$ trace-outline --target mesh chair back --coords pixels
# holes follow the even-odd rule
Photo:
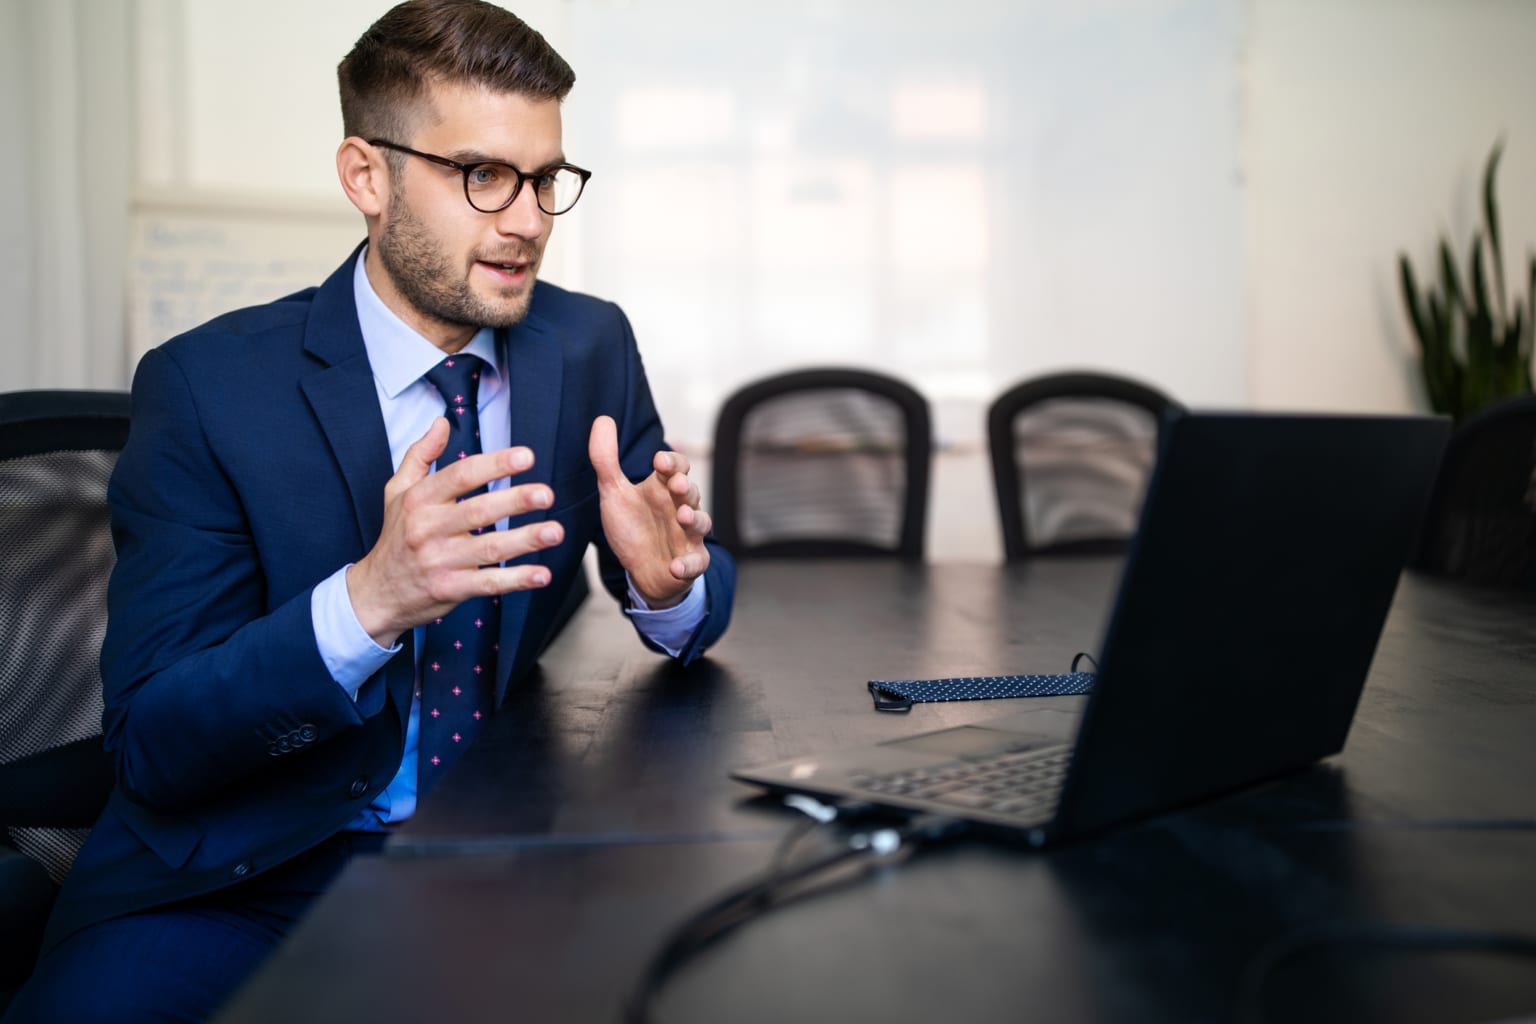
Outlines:
[[[1451,435],[1426,515],[1416,567],[1476,583],[1536,590],[1536,395],[1528,395],[1493,406],[1467,420]]]
[[[714,452],[714,518],[716,538],[739,557],[883,555],[922,560],[931,438],[927,403],[915,390],[894,378],[861,370],[831,368],[793,372],[758,381],[729,396],[717,421]]]
[[[1110,553],[1124,550],[1135,528],[1155,457],[1161,414],[1179,406],[1173,400],[1144,384],[1104,374],[1068,373],[1028,380],[999,396],[988,412],[988,437],[1007,561],[1017,561],[1037,555]]]
[[[65,827],[29,827],[38,817],[54,818],[57,805],[46,813],[21,805],[23,789],[35,793],[38,758],[76,743],[95,766],[106,762],[100,750],[102,691],[98,662],[106,621],[106,585],[115,561],[106,502],[106,484],[127,435],[129,398],[124,392],[33,391],[0,395],[0,779],[0,817],[12,845],[42,863],[56,882],[64,876],[106,794],[100,770],[74,771],[74,761],[59,785],[88,785],[100,790],[85,797],[58,795],[60,805],[84,806]]]

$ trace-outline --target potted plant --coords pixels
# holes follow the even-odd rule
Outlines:
[[[1399,256],[1401,284],[1407,312],[1419,347],[1421,371],[1432,410],[1450,415],[1457,424],[1486,406],[1532,391],[1533,336],[1536,332],[1536,256],[1530,257],[1526,296],[1507,296],[1494,180],[1503,145],[1501,140],[1492,148],[1483,177],[1482,200],[1483,226],[1473,231],[1465,278],[1458,269],[1450,243],[1442,236],[1438,253],[1438,281],[1421,290],[1406,253]]]

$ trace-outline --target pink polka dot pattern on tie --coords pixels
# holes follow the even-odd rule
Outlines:
[[[421,720],[418,791],[424,796],[475,737],[485,714],[494,704],[496,632],[500,619],[499,598],[469,599],[424,628],[421,662],[431,670],[423,673],[423,707],[431,709]],[[480,452],[477,401],[479,373],[482,362],[477,356],[448,357],[425,375],[444,398],[444,416],[451,426],[444,459],[463,459]],[[460,497],[460,500],[485,492],[483,487]]]

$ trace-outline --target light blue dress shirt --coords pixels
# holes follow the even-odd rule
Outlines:
[[[443,352],[406,325],[378,297],[367,278],[363,257],[357,259],[353,289],[361,328],[388,437],[393,467],[397,470],[406,451],[444,411],[443,397],[422,376],[443,358]],[[387,649],[377,645],[358,622],[345,585],[348,564],[317,585],[312,595],[311,612],[319,651],[332,676],[354,699],[365,682],[402,648],[399,644]],[[373,831],[409,818],[416,809],[420,703],[420,661],[416,666],[416,692],[410,711],[403,759],[395,778],[348,827]],[[674,656],[682,649],[705,615],[705,581],[699,576],[683,601],[669,609],[649,610],[631,582],[629,614],[647,637]],[[463,352],[481,357],[495,372],[481,375],[477,407],[482,434],[489,439],[510,437],[509,368],[490,328],[480,330]],[[491,482],[490,490],[507,488],[512,480],[504,478]],[[420,658],[422,630],[416,627],[414,649]],[[505,519],[496,528],[505,529]]]

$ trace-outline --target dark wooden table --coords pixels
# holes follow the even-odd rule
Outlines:
[[[1404,577],[1345,753],[1319,766],[1240,795],[1047,853],[970,840],[902,859],[748,924],[689,963],[654,1005],[658,1021],[1488,1021],[1536,1012],[1536,959],[1508,953],[1440,948],[1449,940],[1536,933],[1536,599]],[[873,712],[865,679],[1065,670],[1074,652],[1096,649],[1119,567],[1113,560],[1042,562],[1026,567],[758,563],[743,566],[735,623],[710,659],[680,671],[640,648],[610,603],[594,599],[382,856],[355,861],[294,936],[229,1006],[220,1021],[613,1021],[656,944],[687,913],[764,866],[798,816],[726,777],[728,768],[973,721],[1025,706],[1020,701],[922,705],[906,716]],[[1031,700],[1047,727],[1070,732],[1082,697]]]

